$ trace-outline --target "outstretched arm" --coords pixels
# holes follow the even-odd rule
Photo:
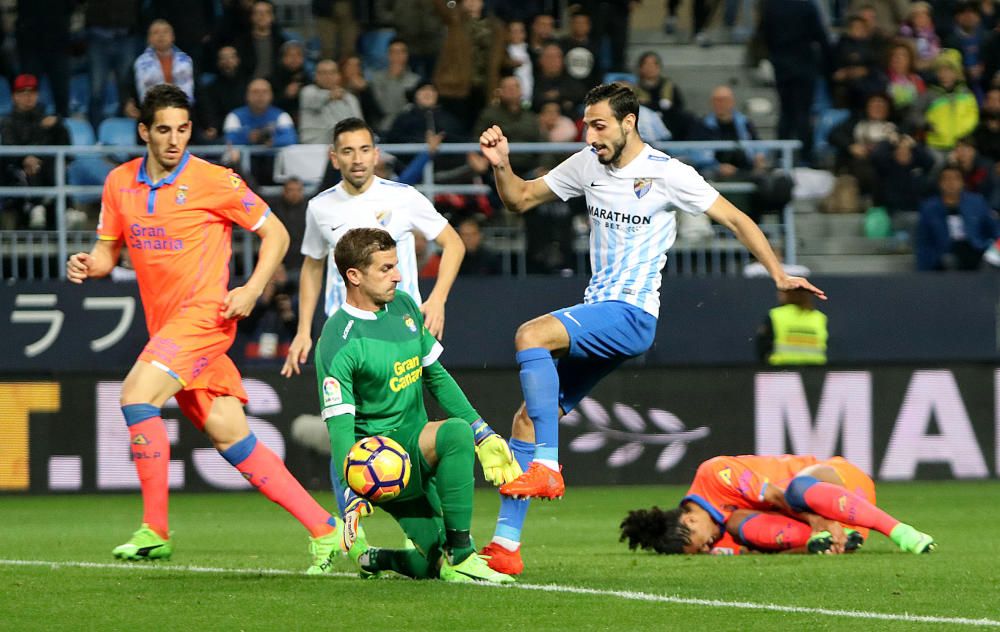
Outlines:
[[[107,276],[117,263],[122,245],[120,240],[99,239],[95,244],[91,252],[87,253],[80,252],[72,255],[67,262],[67,277],[69,281],[79,284],[88,278],[97,278]]]
[[[435,242],[442,248],[442,253],[436,281],[432,292],[420,307],[426,327],[435,338],[442,339],[445,320],[445,307],[449,294],[459,270],[466,251],[464,244],[456,231],[450,225],[446,225],[439,235],[435,238]]]
[[[253,273],[244,285],[229,291],[222,305],[222,314],[225,319],[244,318],[249,315],[266,285],[273,276],[287,249],[290,241],[288,233],[282,222],[273,213],[268,215],[262,225],[256,231],[261,240],[261,245],[258,252],[258,261]]]
[[[753,220],[720,195],[706,213],[710,218],[729,229],[768,271],[778,290],[806,289],[822,300],[827,298],[824,292],[803,278],[787,275],[764,234]]]
[[[493,167],[498,193],[507,208],[512,211],[522,213],[543,203],[555,200],[557,196],[551,190],[542,178],[526,181],[513,173],[509,160],[509,147],[508,142],[499,126],[494,125],[483,132],[480,137],[480,149]]]
[[[318,299],[322,288],[325,260],[305,255],[299,277],[299,311],[297,332],[289,348],[288,356],[281,370],[281,375],[287,377],[300,373],[300,364],[307,362],[309,353],[312,347],[311,332],[312,324]]]

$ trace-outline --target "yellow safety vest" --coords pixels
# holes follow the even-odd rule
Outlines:
[[[817,310],[805,310],[794,304],[788,304],[769,310],[774,336],[774,349],[768,360],[771,365],[818,365],[827,363],[826,353],[828,336],[826,315]]]

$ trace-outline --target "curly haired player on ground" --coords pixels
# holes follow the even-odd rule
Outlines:
[[[121,407],[130,436],[131,451],[141,485],[144,511],[142,524],[129,541],[112,550],[115,557],[128,560],[169,558],[173,552],[168,523],[168,474],[170,443],[160,409],[173,395],[184,414],[209,437],[218,451],[258,490],[291,513],[311,533],[312,563],[307,572],[316,574],[330,571],[330,557],[339,547],[338,521],[319,505],[290,474],[281,459],[254,437],[241,406],[248,401],[238,370],[226,353],[235,339],[237,320],[248,316],[288,247],[289,237],[282,223],[234,172],[190,155],[186,149],[191,136],[190,104],[182,90],[169,84],[151,88],[143,101],[137,130],[147,145],[147,154],[115,168],[105,180],[97,242],[91,252],[72,254],[67,264],[67,278],[74,283],[110,274],[125,243],[136,272],[150,339],[121,386]],[[261,239],[257,265],[245,285],[228,290],[233,223],[256,233]]]
[[[886,535],[903,551],[920,554],[931,552],[936,545],[932,537],[894,518],[876,506],[874,482],[857,467],[839,456],[821,462],[812,456],[746,456],[716,456],[700,465],[690,488],[677,508],[667,511],[657,508],[631,511],[621,525],[621,540],[628,540],[631,549],[639,547],[667,554],[692,554],[712,552],[715,547],[730,547],[721,543],[728,536],[736,543],[760,550],[778,550],[803,547],[814,552],[840,553],[857,548],[872,528]]]

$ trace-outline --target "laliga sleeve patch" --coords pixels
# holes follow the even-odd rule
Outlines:
[[[323,381],[322,389],[324,406],[327,407],[337,405],[343,402],[341,386],[337,379],[330,377],[326,377]]]

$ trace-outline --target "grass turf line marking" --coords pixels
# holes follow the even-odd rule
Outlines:
[[[1000,620],[887,613],[780,605],[776,604],[692,598],[652,594],[634,591],[625,591],[546,584],[532,584],[516,583],[502,588],[583,595],[613,597],[626,600],[760,611],[806,614],[859,619],[964,625],[983,627],[1000,627]],[[13,566],[129,570],[164,572],[283,576],[305,576],[304,572],[281,569],[255,568],[229,568],[180,565],[162,565],[135,563],[104,563],[90,562],[0,559],[0,566]],[[319,577],[357,578],[357,573],[341,572],[332,572]],[[485,584],[472,584],[477,586],[496,587]]]

